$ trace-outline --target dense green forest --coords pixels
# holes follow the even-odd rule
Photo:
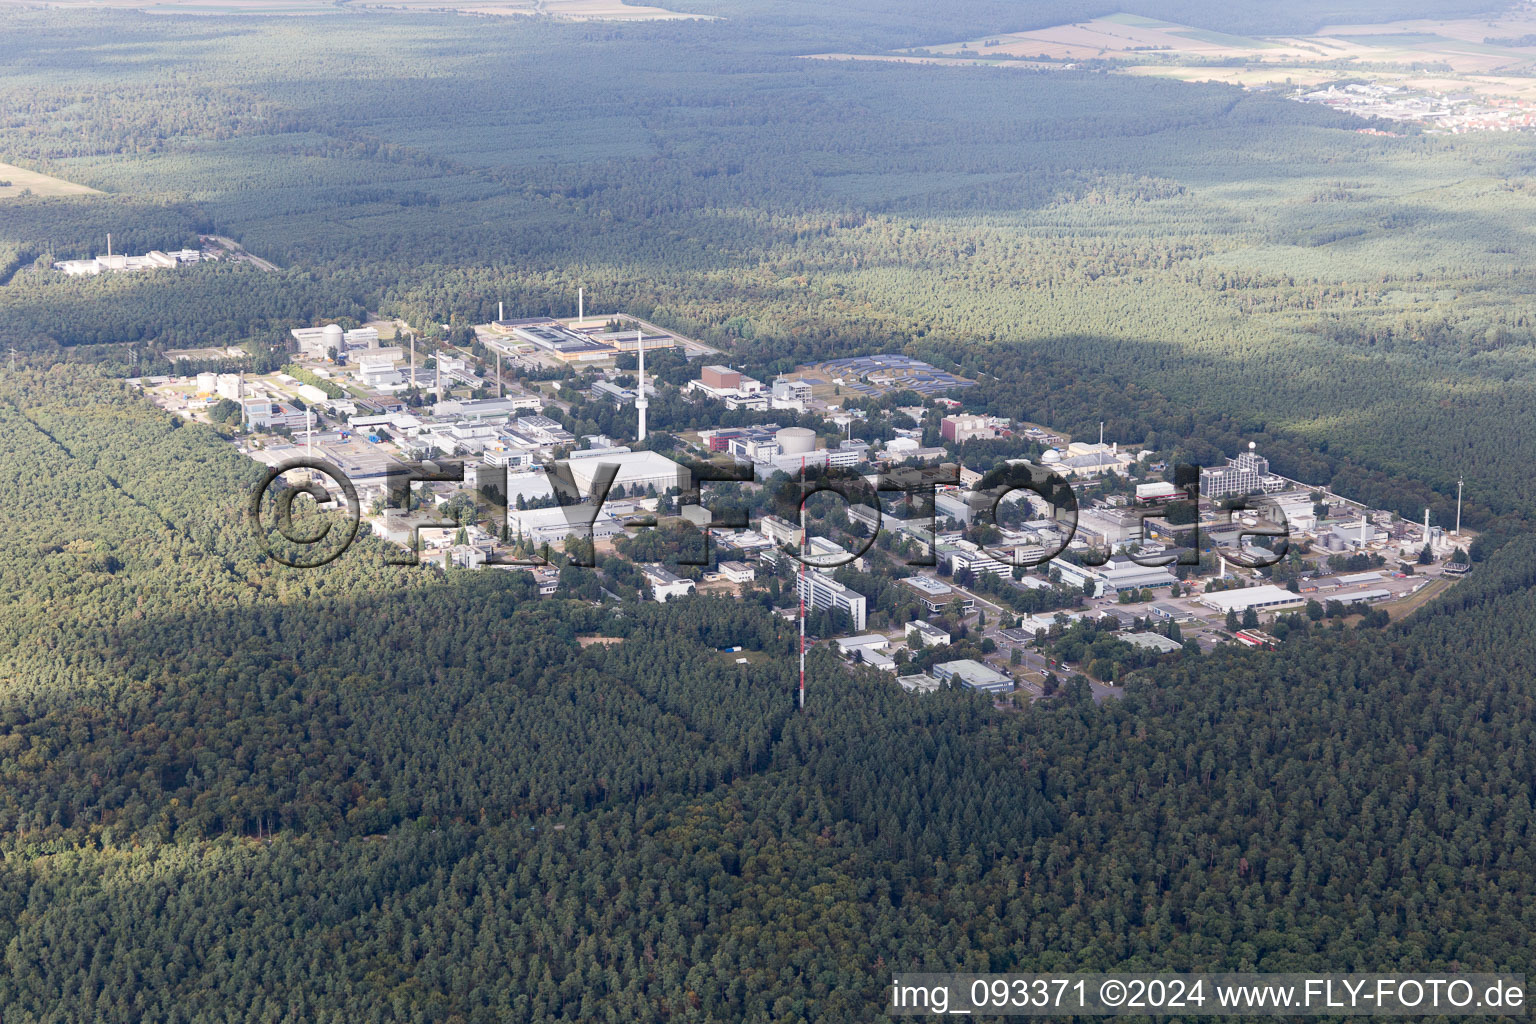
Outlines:
[[[800,60],[803,53],[912,46],[1129,10],[1231,32],[1305,31],[1343,14],[1337,4],[881,2],[829,5],[685,0],[721,21],[615,24],[349,12],[303,19],[173,18],[6,8],[0,15],[0,160],[97,187],[102,197],[0,199],[0,341],[19,365],[0,368],[0,644],[0,1021],[850,1021],[876,1018],[890,970],[1530,970],[1536,896],[1532,735],[1536,709],[1532,244],[1536,165],[1524,136],[1366,136],[1360,122],[1273,96],[1064,70],[958,69]],[[1417,517],[1428,504],[1443,521],[1464,473],[1470,522],[1490,528],[1473,575],[1405,623],[1357,629],[1321,622],[1275,652],[1224,650],[1135,670],[1123,699],[1097,705],[1080,689],[1012,715],[959,691],[914,698],[879,674],[813,654],[808,712],[793,710],[793,637],[760,602],[606,600],[596,571],[565,567],[561,597],[539,599],[526,573],[391,567],[371,540],[319,571],[285,569],[257,550],[242,513],[260,470],[210,430],[159,412],[121,383],[131,346],[142,370],[169,347],[234,343],[279,366],[289,326],[382,312],[425,324],[484,322],[496,309],[573,314],[578,285],[593,306],[637,313],[714,343],[759,377],[828,355],[900,349],[977,377],[969,406],[1177,452],[1207,465],[1257,439],[1280,470]],[[47,263],[97,253],[107,232],[131,252],[229,235],[280,269],[203,264],[161,274],[64,278]],[[1357,1],[1356,19],[1475,12],[1482,4]],[[908,600],[890,589],[873,609],[897,622]],[[679,430],[695,411],[668,400],[655,412]]]

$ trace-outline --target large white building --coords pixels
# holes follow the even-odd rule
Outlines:
[[[694,592],[695,585],[692,580],[677,575],[659,565],[642,566],[642,572],[650,587],[653,600],[660,602],[665,602],[674,598],[685,596]]]
[[[851,628],[856,631],[863,631],[867,626],[866,598],[823,573],[808,569],[797,580],[797,592],[809,608],[820,610],[835,609],[845,612],[851,620]]]
[[[1223,614],[1229,611],[1241,614],[1249,609],[1264,610],[1304,604],[1307,598],[1274,585],[1262,585],[1253,587],[1223,591],[1203,595],[1196,599],[1201,603]]]
[[[319,360],[327,359],[345,350],[344,331],[339,325],[331,324],[319,327],[307,328],[293,328],[290,332],[298,344],[301,354],[309,358]]]
[[[689,489],[691,477],[686,468],[652,451],[621,451],[587,455],[583,452],[574,452],[566,461],[580,495],[589,496],[600,465],[617,465],[617,472],[612,484],[613,488],[624,487],[627,495],[654,487],[659,495],[670,488]]]
[[[1200,495],[1210,501],[1231,495],[1244,495],[1259,491],[1275,491],[1284,489],[1287,483],[1281,478],[1270,473],[1268,460],[1258,455],[1251,443],[1249,450],[1228,461],[1228,466],[1202,469],[1200,476]]]
[[[505,514],[510,537],[521,536],[537,547],[545,543],[557,545],[572,535],[584,538],[589,534],[584,520],[594,512],[589,505],[521,510],[510,507]],[[590,533],[593,540],[605,539],[623,533],[623,527],[615,517],[599,512],[591,524]]]

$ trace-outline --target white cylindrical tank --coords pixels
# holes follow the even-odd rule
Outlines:
[[[810,453],[815,450],[816,433],[809,428],[797,427],[786,427],[777,431],[775,437],[780,449],[781,454],[789,455]]]
[[[1062,457],[1060,452],[1054,449],[1044,451],[1041,457],[1042,464],[1052,464],[1059,463]]]

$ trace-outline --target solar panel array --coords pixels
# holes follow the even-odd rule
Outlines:
[[[976,383],[939,369],[923,361],[899,354],[882,354],[833,360],[808,368],[809,372],[830,380],[843,379],[843,389],[871,398],[890,390],[909,389],[925,397],[958,388],[972,387]]]

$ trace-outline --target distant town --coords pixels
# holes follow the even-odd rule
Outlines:
[[[1324,105],[1339,111],[1367,118],[1376,118],[1418,125],[1432,131],[1456,134],[1474,131],[1497,131],[1528,130],[1536,126],[1536,103],[1518,97],[1481,94],[1472,90],[1453,93],[1434,92],[1427,89],[1373,82],[1356,82],[1341,86],[1331,85],[1325,89],[1299,88],[1291,95],[1299,101]]]
[[[1276,474],[1257,449],[1199,471],[1197,501],[1162,452],[1113,437],[1074,438],[1055,428],[966,409],[974,380],[903,354],[876,354],[807,365],[765,381],[733,367],[708,346],[622,312],[598,316],[501,318],[481,325],[416,332],[396,320],[293,329],[291,362],[277,373],[203,372],[133,379],[159,406],[224,430],[244,455],[273,468],[306,456],[333,464],[357,487],[366,531],[442,569],[530,572],[541,596],[576,586],[550,553],[583,554],[602,569],[589,597],[611,596],[628,579],[637,595],[664,602],[699,595],[765,601],[794,623],[804,607],[814,644],[829,645],[848,662],[887,672],[909,692],[961,686],[989,693],[1001,709],[1059,693],[1075,679],[1101,700],[1119,693],[1127,675],[1160,659],[1194,656],[1226,644],[1275,649],[1295,627],[1406,615],[1467,571],[1470,537],[1455,523],[1415,522]],[[899,467],[932,484],[930,504],[902,494],[881,494],[878,507],[814,495],[805,528],[771,502],[774,490],[799,474],[837,469],[870,476]],[[989,508],[968,497],[991,469],[1027,461],[1070,481],[1078,506],[1074,531],[1042,497],[1019,489]],[[401,506],[390,475],[424,459],[461,466],[463,482],[418,483]],[[645,417],[660,402],[699,421],[734,424],[650,431]],[[740,480],[700,493],[692,478],[706,464]],[[716,491],[744,523],[727,527],[710,506]],[[1258,510],[1230,511],[1233,499],[1247,496]],[[702,557],[666,559],[691,543]],[[614,424],[604,433],[589,428],[599,414]],[[600,470],[614,475],[598,501]],[[882,437],[860,437],[879,421]]]

